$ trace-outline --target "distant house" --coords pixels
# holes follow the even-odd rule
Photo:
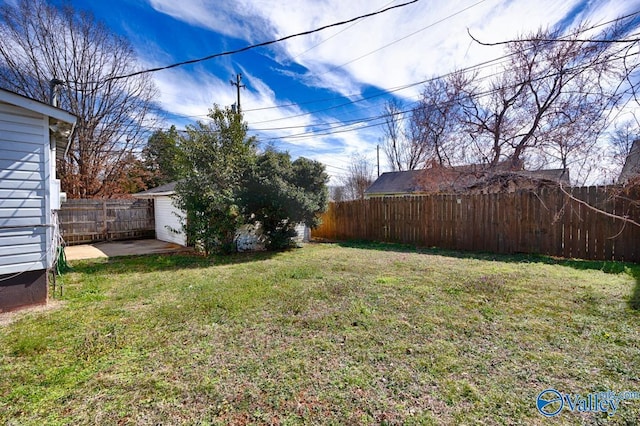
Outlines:
[[[175,194],[176,181],[168,184],[132,195],[136,198],[147,199],[154,199],[154,205],[155,229],[157,239],[163,241],[175,243],[183,246],[187,246],[187,239],[182,227],[182,222],[186,216],[185,212],[175,206],[173,202]],[[237,230],[236,239],[238,251],[245,251],[264,250],[264,245],[261,240],[255,229],[246,225]],[[296,228],[297,236],[295,242],[305,242],[310,240],[310,229],[303,224],[299,224]]]
[[[569,171],[565,169],[550,169],[534,171],[510,171],[503,165],[490,169],[483,165],[467,165],[454,167],[432,167],[426,169],[383,173],[365,192],[365,198],[443,193],[456,193],[472,191],[479,192],[490,192],[511,191],[525,187],[532,181],[559,182],[569,185]],[[494,184],[501,179],[504,185],[499,187]]]
[[[419,178],[422,174],[422,170],[409,170],[411,171],[387,172],[381,174],[365,192],[365,198],[392,196],[401,196],[415,194],[423,192],[419,183]]]
[[[618,184],[625,184],[631,179],[640,175],[640,139],[635,140],[629,153],[625,161],[625,163],[618,179]]]
[[[187,239],[182,227],[182,222],[185,216],[183,211],[174,206],[173,199],[177,182],[173,182],[132,195],[136,198],[145,199],[152,199],[154,202],[154,214],[156,239],[181,245],[187,247]]]
[[[11,310],[25,306],[46,303],[48,292],[48,270],[53,267],[59,242],[59,235],[56,212],[60,207],[61,197],[60,182],[56,177],[56,159],[61,159],[68,148],[70,137],[76,118],[68,112],[0,88],[0,312]]]

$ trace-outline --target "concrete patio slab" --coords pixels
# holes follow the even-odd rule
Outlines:
[[[175,244],[153,239],[146,239],[142,240],[135,240],[108,242],[71,246],[65,247],[66,260],[74,260],[109,257],[137,255],[166,253],[187,252],[191,249]]]

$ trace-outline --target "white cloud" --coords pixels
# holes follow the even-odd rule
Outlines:
[[[363,84],[385,88],[398,86],[421,80],[428,76],[444,74],[454,69],[500,56],[502,49],[479,46],[468,37],[467,28],[480,39],[491,41],[509,39],[541,27],[551,26],[566,18],[568,13],[582,1],[576,0],[538,0],[534,2],[526,0],[493,2],[433,0],[416,3],[347,25],[292,39],[275,47],[277,59],[285,63],[297,63],[308,69],[307,73],[296,76],[307,85],[331,89],[343,95],[356,93]],[[151,5],[157,10],[184,21],[249,41],[254,40],[256,36],[274,38],[301,32],[378,10],[392,4],[386,0],[354,0],[347,2],[339,0],[299,0],[295,1],[237,0],[231,3],[208,0],[184,0],[178,3],[171,0],[150,0]],[[605,9],[608,16],[631,9],[636,2],[609,1],[604,6],[585,4],[587,17],[601,15]]]
[[[639,9],[640,1],[602,0],[596,2],[585,0],[507,0],[487,1],[469,0],[454,2],[447,0],[428,0],[347,25],[296,38],[272,46],[269,52],[282,65],[282,73],[308,86],[328,89],[342,95],[357,98],[360,90],[367,85],[383,88],[398,87],[502,56],[504,48],[482,46],[472,41],[467,31],[482,41],[492,42],[507,40],[543,28],[552,27],[562,22],[566,25],[586,19],[593,24],[607,21]],[[374,11],[399,2],[384,0],[278,0],[236,0],[232,3],[213,0],[148,0],[156,10],[183,21],[251,42],[268,40],[312,29]],[[242,92],[245,118],[255,128],[292,127],[288,129],[259,131],[262,138],[284,137],[279,144],[293,153],[302,153],[336,167],[345,167],[352,153],[374,152],[380,132],[374,129],[305,138],[289,138],[296,134],[308,132],[321,117],[305,115],[301,107],[269,108],[289,103],[286,96],[276,92],[265,82],[243,69],[252,88]],[[212,76],[197,76],[178,73],[176,78],[160,77],[163,93],[163,103],[178,111],[191,112],[206,110],[212,103],[202,92],[215,96],[219,103],[229,104],[234,102],[234,91],[229,89],[229,84]],[[397,93],[409,99],[418,95],[420,86]],[[302,65],[305,71],[291,71],[288,65]],[[337,174],[340,170],[329,168]]]
[[[242,0],[230,1],[204,0],[184,0],[180,1],[170,0],[148,0],[151,6],[157,11],[163,13],[190,24],[215,31],[228,36],[240,39],[252,40],[257,33],[261,34],[268,30],[264,25],[269,23],[264,21],[260,13],[260,9],[255,9],[250,1]]]
[[[223,106],[233,104],[233,95],[229,89],[229,83],[205,72],[187,72],[183,70],[173,69],[154,74],[154,79],[160,93],[160,103],[166,111],[179,115],[191,117],[195,119],[202,118],[215,103]]]
[[[163,109],[169,113],[185,117],[185,120],[173,120],[185,123],[206,119],[207,113],[214,103],[224,107],[236,103],[236,93],[230,85],[229,80],[223,80],[212,74],[204,71],[189,72],[181,69],[173,69],[154,74],[154,80],[159,90],[159,101]],[[241,92],[241,104],[245,119],[250,124],[250,128],[265,141],[307,132],[311,129],[314,117],[306,113],[292,102],[290,106],[280,107],[286,100],[278,99],[272,89],[265,82],[243,69],[244,81],[250,83]],[[301,139],[303,140],[292,139],[286,143],[292,146],[303,146],[311,148],[327,148],[326,142],[321,138]]]

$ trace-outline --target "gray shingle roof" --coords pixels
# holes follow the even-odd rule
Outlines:
[[[175,181],[170,183],[154,188],[134,194],[132,195],[136,198],[152,198],[156,196],[171,195],[175,192],[175,186],[179,182]]]
[[[419,191],[416,178],[421,174],[422,170],[410,170],[412,171],[388,172],[381,174],[378,178],[365,192],[365,194],[384,194],[409,193]]]
[[[521,171],[515,172],[516,174],[536,179],[548,180],[565,184],[570,185],[569,173],[569,169],[541,169],[543,170],[531,171],[527,171],[523,170]]]
[[[514,174],[534,179],[558,182],[569,185],[569,171],[565,169],[549,169],[534,171],[507,171],[502,168],[495,170],[488,170],[482,165],[468,165],[454,167],[392,172],[383,173],[364,193],[368,196],[379,196],[384,195],[439,192],[446,192],[451,190],[460,191],[482,182],[491,176]]]

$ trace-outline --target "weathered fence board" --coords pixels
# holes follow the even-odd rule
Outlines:
[[[365,240],[393,242],[440,248],[501,253],[533,253],[582,259],[640,261],[640,227],[596,211],[584,205],[581,201],[606,212],[640,221],[638,194],[624,197],[611,197],[611,188],[603,187],[572,188],[569,194],[558,188],[544,188],[536,192],[522,191],[511,193],[456,195],[435,195],[377,198],[347,202],[332,203],[322,218],[322,225],[311,232],[313,237],[334,240]]]
[[[152,200],[74,199],[63,203],[58,215],[62,235],[66,243],[70,245],[101,241],[117,240],[150,237],[154,236],[155,225]]]

